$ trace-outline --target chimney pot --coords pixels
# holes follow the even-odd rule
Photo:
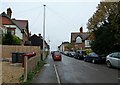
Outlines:
[[[80,33],[83,33],[83,27],[80,27]]]
[[[12,12],[11,8],[8,8],[7,10],[7,14],[11,19]]]
[[[39,37],[42,38],[41,34],[39,34]]]

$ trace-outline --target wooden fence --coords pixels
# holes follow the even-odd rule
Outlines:
[[[9,45],[2,45],[2,58],[12,58],[12,53],[15,52],[35,52],[36,54],[36,56],[40,56],[41,52],[40,47],[38,46],[18,46],[14,45],[16,46],[12,45],[13,46]]]

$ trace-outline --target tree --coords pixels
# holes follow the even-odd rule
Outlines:
[[[115,41],[114,35],[115,33],[111,30],[110,29],[111,25],[107,23],[106,23],[99,29],[94,31],[95,39],[92,43],[91,46],[92,50],[98,54],[102,55],[106,55],[112,52],[113,51],[115,51],[114,47]]]
[[[118,13],[118,2],[100,2],[100,4],[98,6],[96,11],[90,19],[88,20],[87,27],[89,30],[95,30],[100,27],[100,26],[104,24],[105,21],[108,21],[108,18],[112,13],[115,17]]]
[[[90,20],[88,27],[90,27],[89,30],[93,29],[92,30],[92,32],[91,32],[94,36],[94,40],[91,44],[91,47],[93,51],[101,55],[106,55],[112,52],[119,51],[120,51],[120,2],[108,2],[110,3],[106,2],[107,3],[103,2],[105,3],[101,3],[98,8],[99,8],[99,12],[103,13],[105,15],[99,16],[98,15],[100,14],[98,13],[93,16],[97,16],[93,18],[91,18],[91,22]],[[92,29],[89,25],[92,25],[93,27]],[[97,25],[101,22],[101,23],[103,23],[99,25],[99,26]],[[99,19],[96,18],[100,18],[101,17],[101,20],[101,21],[100,20],[100,19]],[[95,22],[93,24],[93,20]],[[95,20],[93,19],[97,19]]]
[[[73,47],[71,43],[68,44],[64,47],[67,48],[69,50],[71,50]]]

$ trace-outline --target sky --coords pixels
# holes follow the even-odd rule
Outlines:
[[[23,0],[2,0],[0,4],[0,13],[4,12],[5,11],[6,13],[7,8],[11,8],[12,10],[12,18],[23,20],[28,20],[29,22],[29,30],[32,34],[39,34],[43,35],[43,15],[44,9],[43,5],[45,4],[46,5],[45,26],[45,39],[48,43],[50,46],[51,50],[57,50],[57,48],[62,42],[66,42],[66,41],[70,42],[71,36],[71,32],[79,32],[79,29],[82,25],[83,27],[83,31],[87,32],[87,23],[89,18],[92,17],[92,16],[97,9],[96,8],[100,2],[100,0],[63,0]],[[51,40],[50,41],[50,42],[47,41]]]

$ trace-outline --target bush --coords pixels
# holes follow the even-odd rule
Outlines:
[[[9,33],[5,34],[5,35],[2,39],[2,44],[5,45],[20,45],[21,43],[21,39],[20,38],[16,36],[11,34],[12,33]]]

